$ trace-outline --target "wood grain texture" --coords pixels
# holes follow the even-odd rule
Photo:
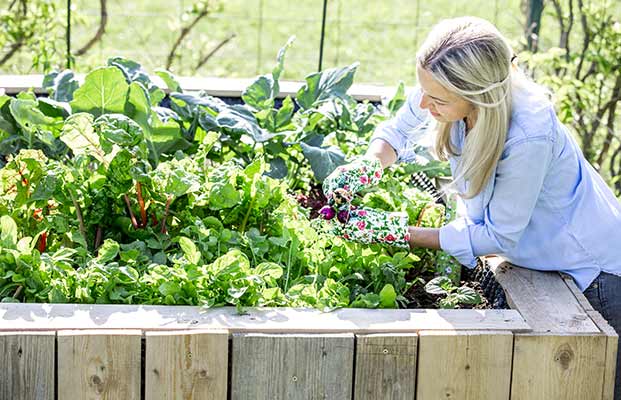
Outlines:
[[[418,334],[370,334],[368,335],[356,335],[356,354],[354,400],[375,400],[380,399],[403,400],[412,400],[415,392]]]
[[[0,399],[23,400],[54,400],[54,380],[55,342],[56,332],[26,332],[0,333]]]
[[[447,330],[510,330],[516,332],[530,332],[530,327],[516,310],[449,310],[413,309],[340,309],[329,312],[307,308],[244,308],[244,315],[239,315],[235,307],[225,307],[206,309],[196,306],[97,305],[77,304],[22,304],[0,303],[0,331],[56,329],[131,329],[154,330],[191,329],[225,329],[234,332],[295,333],[383,333],[415,333],[420,329]]]
[[[418,356],[418,373],[416,399],[479,400],[508,400],[510,392],[511,365],[513,346],[513,336],[511,332],[503,331],[490,332],[486,331],[421,331],[419,335]]]
[[[58,362],[58,400],[93,400],[140,399],[141,391],[141,331],[120,330],[116,331],[96,330],[98,331],[59,331],[57,336],[58,344],[57,352]]]
[[[229,335],[227,331],[209,331],[194,330],[190,331],[146,332],[145,389],[145,400],[166,400],[170,399],[189,400],[227,400],[228,358],[228,349]]]
[[[586,312],[589,316],[597,325],[606,337],[605,369],[603,387],[603,400],[614,400],[614,389],[616,373],[620,373],[617,369],[617,363],[619,338],[618,334],[598,312],[594,310]]]
[[[606,347],[607,337],[600,334],[571,335],[547,334],[515,334],[511,400],[602,400],[606,360]]]
[[[557,272],[543,272],[519,267],[506,262],[498,257],[487,258],[497,280],[503,287],[509,304],[512,308],[519,311],[534,332],[568,334],[590,334],[600,332],[564,281]]]
[[[337,400],[351,400],[353,378],[354,336],[350,334],[262,334],[238,333],[233,335],[232,356],[231,400],[303,400],[314,399]]]
[[[569,289],[574,295],[576,299],[581,305],[591,319],[606,337],[606,353],[605,368],[602,400],[614,400],[614,388],[615,376],[617,372],[618,333],[614,330],[598,311],[596,311],[588,300],[576,285],[572,277],[561,273],[563,279]]]

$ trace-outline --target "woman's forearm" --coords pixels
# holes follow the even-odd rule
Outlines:
[[[410,235],[409,245],[410,243],[410,248],[415,248],[420,247],[432,249],[436,250],[440,249],[439,228],[426,228],[411,226],[407,229]]]
[[[367,155],[373,156],[379,159],[384,169],[393,164],[397,160],[397,156],[395,151],[390,144],[385,141],[381,139],[377,139],[372,142],[369,146],[367,151]]]

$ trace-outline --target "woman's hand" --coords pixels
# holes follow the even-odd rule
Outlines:
[[[332,205],[346,204],[350,202],[354,195],[364,188],[377,184],[380,180],[383,172],[381,163],[378,158],[371,156],[365,156],[354,159],[351,163],[337,167],[323,182],[323,191],[328,200],[328,204]]]

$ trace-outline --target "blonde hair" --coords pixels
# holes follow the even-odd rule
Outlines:
[[[447,89],[471,103],[476,108],[476,121],[466,138],[461,154],[454,183],[462,180],[467,183],[466,192],[460,194],[465,198],[472,198],[481,192],[490,178],[503,151],[511,116],[512,88],[512,62],[513,52],[508,42],[492,24],[482,19],[473,17],[461,17],[442,21],[434,27],[417,53],[417,62],[419,66],[429,72],[435,80]],[[460,155],[453,147],[450,139],[451,123],[439,123],[434,150],[441,160],[447,160],[450,155],[456,156]]]

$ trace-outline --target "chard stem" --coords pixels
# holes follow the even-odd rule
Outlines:
[[[147,213],[146,213],[144,200],[142,195],[142,191],[140,182],[136,182],[136,187],[137,197],[140,209],[141,219],[141,224],[140,226],[144,228],[147,224]]]
[[[132,225],[135,228],[133,229],[138,229],[139,227],[134,214],[131,208],[131,206],[129,198],[125,193],[123,196],[129,213]]]
[[[161,229],[161,233],[166,233],[166,220],[168,215],[169,209],[169,207],[172,201],[173,196],[171,195],[169,195],[166,202],[164,218],[163,216],[162,220]]]
[[[79,227],[80,231],[86,241],[86,231],[83,217],[80,205],[77,202],[73,194],[74,193],[70,193],[70,196],[73,204],[75,208],[79,223]]]

